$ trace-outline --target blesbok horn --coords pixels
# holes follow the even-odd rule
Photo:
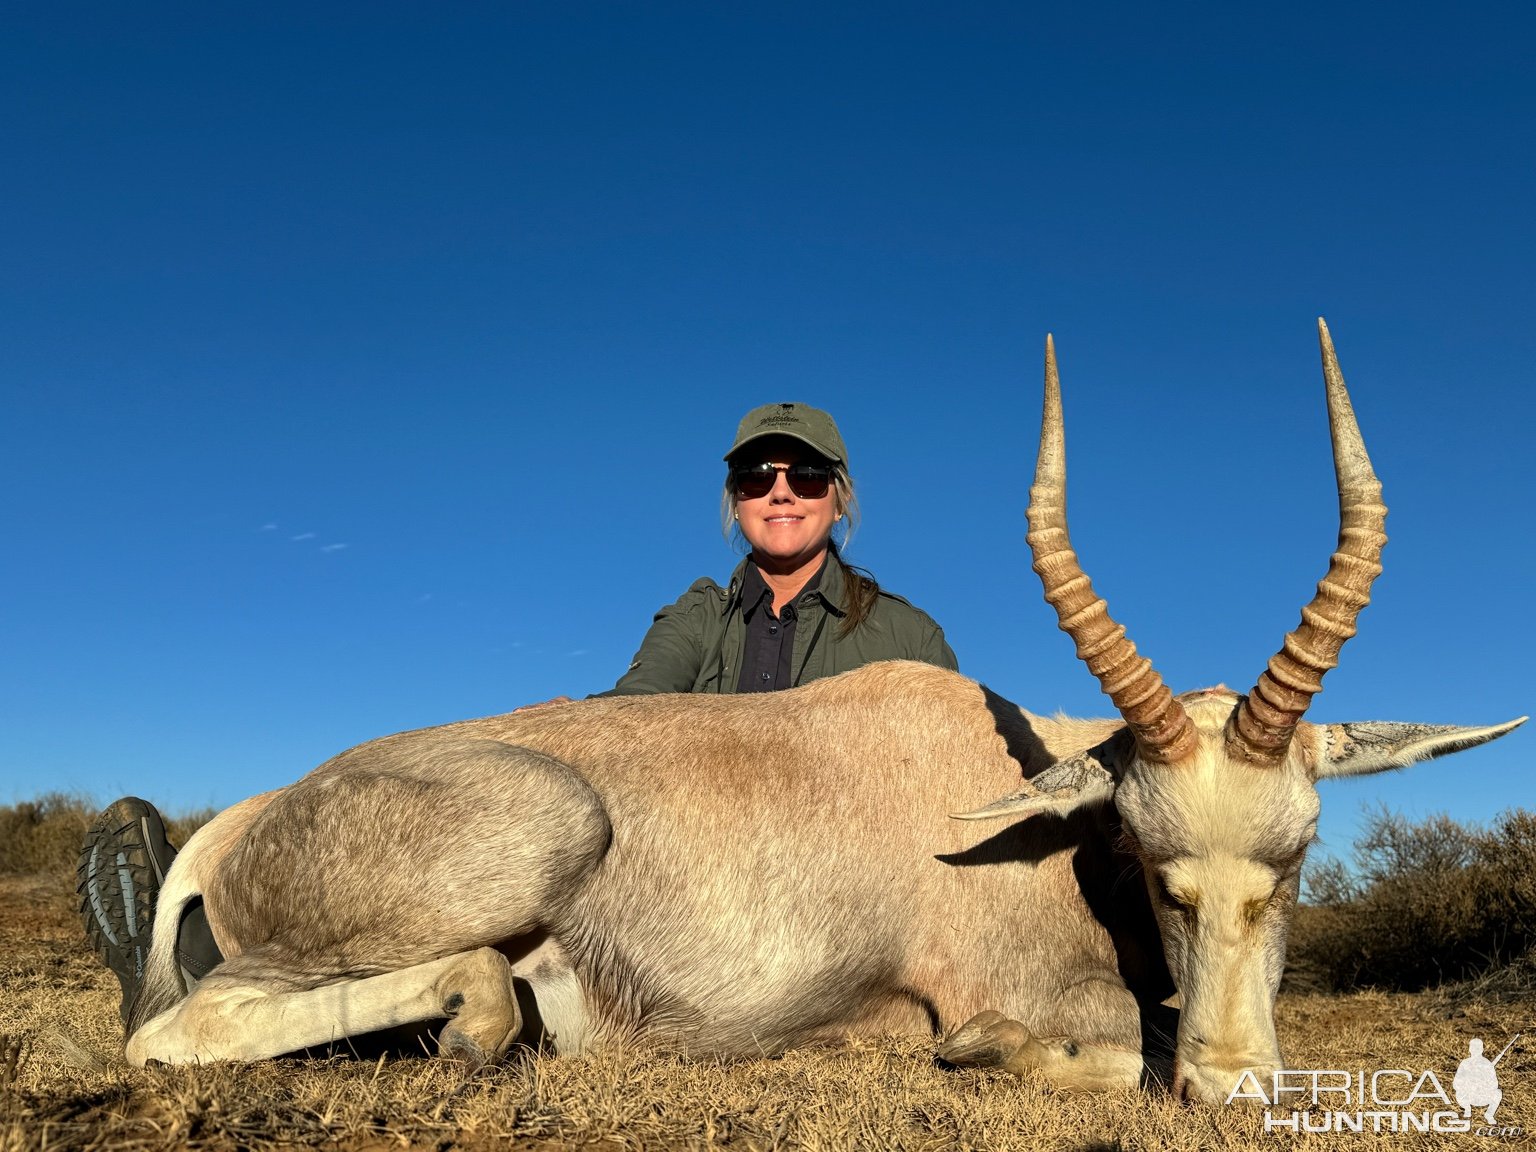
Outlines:
[[[1124,628],[1109,617],[1106,602],[1096,595],[1070,543],[1066,519],[1064,430],[1058,373],[1052,337],[1047,334],[1045,352],[1045,394],[1037,469],[1027,512],[1030,528],[1027,538],[1034,557],[1033,568],[1042,581],[1045,597],[1058,614],[1060,628],[1075,641],[1077,656],[1085,662],[1128,725],[1144,758],[1172,765],[1190,756],[1196,745],[1195,731],[1185,712],[1147,659],[1138,655]]]
[[[1381,571],[1380,555],[1387,538],[1383,529],[1387,510],[1381,500],[1381,485],[1372,469],[1326,324],[1320,317],[1318,325],[1340,508],[1340,540],[1314,598],[1302,611],[1301,623],[1286,638],[1253,689],[1234,712],[1227,730],[1227,752],[1257,765],[1276,765],[1284,759],[1295,729],[1321,685],[1322,676],[1337,664],[1342,645],[1355,634],[1357,616],[1369,601],[1371,584]]]

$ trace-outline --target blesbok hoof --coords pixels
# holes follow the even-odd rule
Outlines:
[[[443,1012],[449,1019],[438,1037],[438,1056],[461,1062],[472,1071],[498,1060],[505,1054],[520,1030],[521,1018],[517,1005],[511,967],[500,953],[490,948],[483,948],[466,954],[436,981],[434,988]]]
[[[1022,1024],[990,1009],[974,1016],[942,1040],[938,1050],[939,1058],[957,1066],[982,1067],[1004,1067],[1032,1038]]]
[[[475,1038],[457,1026],[456,1022],[451,1021],[439,1032],[437,1054],[439,1058],[463,1065],[466,1071],[473,1072],[496,1061],[497,1054],[484,1049]]]

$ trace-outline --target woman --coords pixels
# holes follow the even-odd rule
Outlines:
[[[723,589],[711,579],[698,579],[678,601],[658,612],[628,670],[606,695],[676,692],[750,692],[782,689],[886,659],[908,658],[955,670],[956,660],[936,622],[906,601],[880,588],[870,575],[843,564],[832,538],[837,525],[849,525],[855,508],[844,443],[830,414],[805,405],[781,402],[749,411],[725,460],[729,466],[722,503],[725,531],[737,528],[751,550]],[[159,813],[144,800],[125,796],[102,813],[86,836],[77,872],[87,939],[123,986],[122,1014],[126,1024],[147,954],[156,899],[175,853]],[[179,928],[177,954],[189,986],[222,960],[199,902],[190,907]]]
[[[741,422],[726,461],[729,466],[722,503],[726,531],[737,527],[751,550],[723,588],[708,578],[697,580],[679,600],[659,612],[629,668],[608,695],[671,692],[752,692],[787,688],[879,660],[908,658],[955,670],[957,661],[936,622],[906,601],[880,588],[869,574],[844,565],[832,536],[838,525],[849,525],[855,506],[844,443],[830,414],[803,404],[781,403],[754,408]]]

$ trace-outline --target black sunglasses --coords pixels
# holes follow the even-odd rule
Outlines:
[[[731,477],[737,497],[741,499],[757,499],[766,496],[773,488],[780,472],[784,473],[791,492],[800,499],[818,499],[827,495],[833,471],[828,466],[810,464],[780,465],[765,462],[757,465],[732,468]]]

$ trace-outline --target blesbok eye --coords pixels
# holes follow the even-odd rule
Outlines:
[[[1170,887],[1161,875],[1154,873],[1154,878],[1157,894],[1160,901],[1175,908],[1191,920],[1198,909],[1198,897],[1195,893]]]

